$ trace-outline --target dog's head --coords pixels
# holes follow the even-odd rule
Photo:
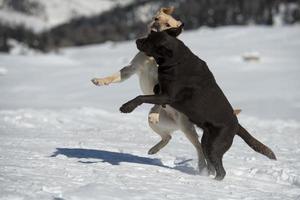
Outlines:
[[[173,28],[176,28],[183,27],[183,23],[173,18],[171,15],[174,11],[175,10],[174,7],[169,7],[171,8],[161,8],[154,17],[152,22],[150,24],[150,30],[152,31],[159,32]],[[178,35],[182,32],[181,31],[177,33],[179,34]]]
[[[146,55],[154,57],[154,58],[159,65],[170,65],[175,63],[177,58],[175,57],[180,58],[179,54],[179,50],[180,40],[176,39],[176,37],[172,36],[167,32],[169,31],[173,32],[170,30],[172,29],[160,32],[151,32],[148,36],[147,38],[144,38],[136,40],[137,48],[141,51],[145,53]]]

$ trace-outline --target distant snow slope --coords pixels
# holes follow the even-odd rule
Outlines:
[[[181,132],[176,133],[169,144],[156,155],[148,156],[147,150],[160,139],[147,125],[147,113],[150,106],[143,105],[133,113],[125,115],[118,112],[119,105],[140,93],[136,77],[123,83],[99,88],[90,83],[91,78],[111,74],[127,64],[137,51],[133,41],[113,44],[109,43],[80,48],[64,49],[61,54],[33,55],[0,55],[0,66],[9,72],[0,78],[0,199],[63,199],[67,200],[88,199],[177,199],[268,200],[278,199],[291,200],[300,199],[300,81],[300,59],[298,55],[300,50],[300,26],[271,28],[263,27],[232,27],[213,29],[204,28],[196,31],[183,33],[181,39],[198,55],[207,62],[224,92],[235,107],[244,109],[238,119],[253,135],[273,149],[279,161],[271,161],[250,149],[240,138],[236,137],[233,146],[224,157],[224,164],[228,174],[223,181],[219,182],[211,178],[198,175],[197,170],[196,152]],[[248,52],[254,52],[261,58],[257,61],[244,62],[243,56]]]
[[[133,0],[69,0],[65,1],[57,0],[31,0],[31,2],[36,2],[41,5],[42,9],[39,14],[33,15],[29,15],[13,10],[3,7],[5,8],[0,9],[0,21],[11,24],[22,24],[29,28],[32,28],[37,31],[43,30],[46,28],[48,28],[64,23],[73,18],[83,16],[91,16],[102,12],[108,10],[117,5],[125,5]]]

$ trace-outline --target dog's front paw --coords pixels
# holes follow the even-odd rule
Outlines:
[[[130,101],[124,104],[120,107],[120,111],[123,113],[130,113],[139,105],[133,102],[134,101]]]
[[[92,81],[92,83],[98,86],[100,86],[107,85],[111,83],[111,80],[107,78],[94,78],[90,81]]]
[[[155,124],[159,123],[159,113],[150,113],[148,117],[148,119],[151,124]]]

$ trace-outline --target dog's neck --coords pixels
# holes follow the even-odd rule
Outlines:
[[[187,58],[187,56],[182,56],[184,57],[178,57],[181,59],[177,59],[173,61],[175,62],[170,61],[172,62],[166,62],[164,58],[154,58],[157,63],[159,67],[165,67],[169,68],[177,65],[181,63],[184,63]]]

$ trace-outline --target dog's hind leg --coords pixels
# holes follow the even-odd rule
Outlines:
[[[209,149],[208,151],[209,143],[208,145],[209,139],[209,132],[207,127],[204,127],[203,130],[203,135],[201,139],[201,144],[202,148],[207,164],[208,171],[209,175],[215,175],[215,169],[208,155],[209,155]]]
[[[148,152],[149,155],[155,154],[168,144],[169,140],[170,142],[171,137],[170,133],[159,133],[157,134],[164,135],[166,136],[162,137],[161,141],[159,142],[151,148],[150,149]]]
[[[178,129],[178,128],[173,120],[168,116],[166,111],[164,110],[166,109],[161,108],[161,106],[156,105],[150,110],[148,120],[149,125],[153,131],[159,135],[160,135],[161,139],[161,141],[159,142],[151,148],[148,152],[148,154],[154,154],[158,152],[160,150],[167,145],[171,138],[171,133]],[[153,114],[158,114],[159,118],[158,120],[153,120],[150,116]],[[160,109],[157,108],[159,107]]]
[[[222,160],[223,156],[227,150],[231,147],[233,140],[234,136],[238,130],[236,125],[230,125],[228,126],[220,127],[216,127],[210,128],[208,140],[207,145],[209,146],[207,147],[208,153],[208,157],[214,167],[216,171],[216,174],[215,179],[217,180],[221,180],[225,177],[226,173],[225,169],[224,169]]]
[[[202,148],[200,141],[199,143],[199,138],[193,123],[190,122],[190,121],[184,114],[180,113],[179,116],[179,127],[180,129],[185,135],[188,139],[193,145],[196,148],[198,157],[198,164],[199,172],[208,174],[207,173],[206,171],[207,167],[204,154]]]

